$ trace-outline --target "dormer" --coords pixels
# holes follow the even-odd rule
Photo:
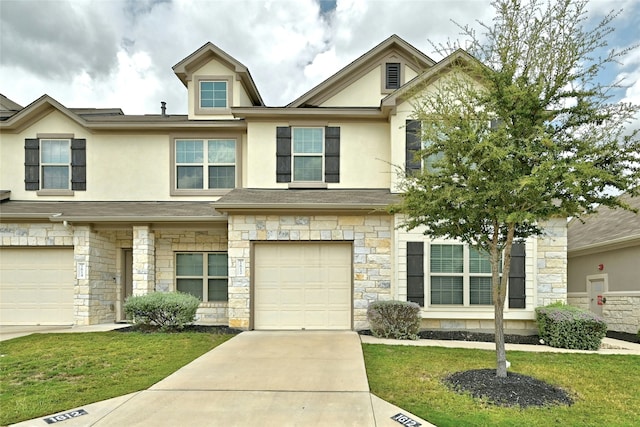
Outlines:
[[[188,89],[188,116],[190,120],[203,120],[232,119],[231,108],[236,107],[264,106],[263,101],[251,76],[247,67],[213,44],[208,42],[199,49],[175,65],[173,69],[177,76]]]

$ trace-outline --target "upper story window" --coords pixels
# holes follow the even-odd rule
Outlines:
[[[393,90],[398,89],[401,85],[401,63],[385,63],[385,89],[389,89]]]
[[[69,139],[43,139],[41,142],[41,186],[42,189],[70,189],[70,162],[71,152]]]
[[[324,128],[293,128],[293,181],[323,181],[324,136]]]
[[[70,137],[47,136],[45,137],[25,140],[25,191],[41,191],[43,195],[68,191],[86,191],[86,140]]]
[[[232,103],[232,83],[233,81],[231,76],[198,76],[194,78],[195,88],[195,113],[204,115],[209,114],[215,114],[228,113]]]
[[[228,190],[236,187],[236,139],[175,139],[175,190]]]
[[[276,158],[277,162],[276,171],[276,181],[282,183],[292,183],[291,186],[302,185],[315,185],[327,183],[337,183],[340,179],[340,127],[277,127],[277,137]]]
[[[227,108],[227,81],[200,81],[200,108]]]

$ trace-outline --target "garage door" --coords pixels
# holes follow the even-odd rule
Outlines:
[[[73,324],[73,317],[74,279],[73,274],[73,249],[7,248],[0,248],[0,324],[7,325],[50,325]]]
[[[352,328],[351,314],[352,300],[351,244],[347,243],[272,243],[255,244],[254,291],[254,329],[296,330],[348,330]]]

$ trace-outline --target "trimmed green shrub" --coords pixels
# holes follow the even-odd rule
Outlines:
[[[410,339],[414,340],[418,339],[418,333],[421,319],[420,314],[420,306],[414,302],[396,301],[377,301],[370,304],[367,310],[367,318],[370,324],[371,330],[374,336],[379,338]]]
[[[176,292],[167,293],[161,292],[154,292],[145,295],[128,297],[125,302],[124,307],[125,313],[132,318],[135,324],[150,325],[158,326],[163,331],[174,329],[182,329],[187,325],[192,323],[195,319],[196,312],[200,303],[199,299],[192,295],[184,293]]]
[[[540,337],[543,342],[551,347],[572,349],[589,350],[599,350],[602,339],[606,336],[607,326],[603,319],[588,311],[576,307],[559,304],[553,304],[548,306],[536,308],[536,316]]]

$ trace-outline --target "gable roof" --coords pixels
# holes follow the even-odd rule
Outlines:
[[[640,242],[640,214],[619,208],[613,209],[606,207],[600,207],[597,212],[582,219],[584,223],[577,218],[573,218],[568,225],[568,252],[581,250],[594,249],[600,247],[604,250],[609,246],[621,243],[635,241]],[[633,208],[640,209],[640,197],[635,197],[625,194],[619,198]]]
[[[213,59],[221,61],[238,75],[248,94],[254,105],[264,106],[263,100],[247,67],[218,47],[211,42],[207,42],[197,50],[176,64],[172,68],[177,76],[186,87],[188,82],[191,78],[191,74],[208,62]]]
[[[395,107],[400,103],[406,100],[407,94],[412,94],[418,85],[424,85],[438,78],[444,73],[448,71],[457,63],[468,63],[473,62],[481,64],[477,59],[464,50],[459,48],[430,68],[424,72],[420,74],[397,90],[390,94],[381,101],[381,106],[383,110]]]
[[[403,57],[406,61],[415,65],[417,71],[419,72],[434,65],[435,61],[398,36],[394,34],[355,60],[345,67],[286,106],[288,108],[292,108],[303,107],[309,105],[316,106],[323,100],[338,92],[349,82],[353,80],[358,76],[368,71],[387,55],[394,53]]]
[[[23,107],[0,93],[0,121],[12,116],[19,111],[23,109]]]

